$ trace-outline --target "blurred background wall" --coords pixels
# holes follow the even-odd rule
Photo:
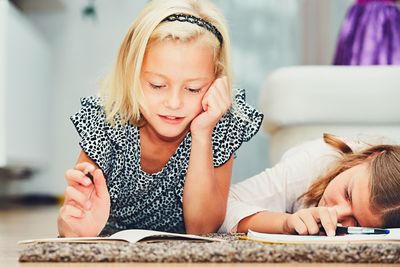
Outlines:
[[[78,144],[79,138],[68,117],[80,108],[79,97],[96,94],[98,90],[98,83],[113,63],[120,43],[131,22],[145,4],[146,0],[121,0],[117,1],[99,0],[14,0],[6,11],[4,5],[0,5],[0,125],[0,151],[7,152],[0,154],[0,158],[9,156],[8,151],[19,150],[23,155],[25,147],[28,154],[40,156],[40,160],[27,164],[20,162],[10,170],[0,172],[0,194],[48,193],[53,194],[62,194],[65,187],[64,172],[75,164],[80,148]],[[331,64],[339,27],[351,0],[215,0],[216,4],[222,9],[228,20],[232,37],[233,57],[236,87],[246,89],[248,101],[257,108],[260,89],[270,71],[282,66],[306,64]],[[248,143],[244,144],[238,151],[232,181],[237,182],[257,173],[269,166],[267,154],[268,137],[262,130]],[[22,21],[26,32],[32,35],[41,48],[32,50],[32,46],[22,39],[14,41],[11,46],[10,39],[15,40],[15,25],[1,23],[11,13],[18,21]],[[47,79],[35,83],[32,87],[28,84],[17,85],[22,88],[9,88],[13,81],[25,80],[30,82],[38,73]],[[24,61],[27,57],[31,60],[23,71],[16,70],[12,73],[6,71],[14,60]],[[19,174],[22,169],[24,175],[26,171],[35,170],[29,179],[10,180],[3,177],[8,175]],[[18,126],[7,126],[6,121],[19,122]],[[18,137],[4,127],[11,127],[15,133],[25,133]],[[36,116],[37,123],[31,123]],[[27,120],[29,113],[33,119]],[[17,168],[26,165],[30,168]],[[23,105],[19,102],[25,98]]]

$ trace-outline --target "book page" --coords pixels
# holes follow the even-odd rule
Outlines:
[[[133,243],[141,241],[154,241],[177,240],[195,240],[205,242],[222,242],[226,240],[215,238],[205,237],[194,235],[173,233],[138,229],[130,229],[126,230],[120,231],[108,237],[77,237],[55,238],[48,238],[27,240],[23,240],[18,242],[18,244],[22,244],[44,242],[53,242],[76,243],[87,243],[110,242],[114,242],[118,241],[123,242],[129,242]]]
[[[24,240],[18,241],[18,245],[26,244],[31,243],[55,242],[62,243],[89,243],[108,242],[114,242],[118,241],[123,242],[128,242],[128,241],[121,239],[119,240],[115,239],[111,239],[108,237],[62,237],[56,238],[42,238],[38,239]]]
[[[148,230],[134,229],[128,229],[130,230],[125,230],[115,233],[108,238],[115,239],[123,239],[129,242],[134,243],[146,239],[150,241],[152,240],[156,241],[169,240],[167,239],[176,240],[176,239],[183,240],[194,240],[210,242],[216,242],[214,241],[220,242],[225,240],[214,238],[204,237],[196,235],[182,234],[165,232]]]
[[[338,236],[334,236],[328,237],[329,236],[306,235],[293,235],[275,234],[271,234],[261,233],[249,230],[246,238],[253,240],[268,243],[348,243],[367,242],[371,242],[400,241],[400,228],[391,228],[389,234],[350,234]]]

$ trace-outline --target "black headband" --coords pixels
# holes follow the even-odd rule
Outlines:
[[[161,21],[163,22],[168,21],[173,22],[171,21],[188,22],[193,24],[197,24],[197,25],[206,29],[215,35],[219,41],[222,47],[223,39],[222,35],[215,26],[208,22],[200,18],[196,17],[195,16],[181,13],[178,14],[174,14],[170,15]]]

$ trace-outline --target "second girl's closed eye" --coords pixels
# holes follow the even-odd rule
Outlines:
[[[349,184],[345,189],[344,191],[344,195],[346,200],[351,203],[352,201],[351,193],[351,189],[349,188]]]

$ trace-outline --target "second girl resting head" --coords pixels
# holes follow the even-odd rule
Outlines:
[[[318,234],[321,225],[329,236],[335,235],[335,230],[338,223],[348,226],[383,227],[400,227],[400,150],[400,145],[376,145],[372,146],[362,142],[349,139],[345,141],[331,135],[325,135],[323,139],[308,142],[289,150],[278,164],[247,180],[232,186],[228,200],[227,214],[220,232],[245,232],[250,229],[256,231],[270,233],[303,234]]]
[[[67,185],[64,204],[61,208],[58,223],[60,236],[94,236],[132,228],[177,232],[204,233],[216,231],[223,221],[230,181],[234,153],[244,141],[248,141],[258,130],[263,116],[245,103],[244,92],[239,92],[235,97],[232,90],[230,58],[230,42],[226,26],[222,15],[213,4],[205,0],[153,0],[148,3],[129,29],[121,45],[115,66],[105,82],[101,97],[82,98],[82,109],[71,118],[82,139],[80,145],[82,149],[76,167],[66,172]],[[88,172],[94,175],[94,185],[86,176]]]

